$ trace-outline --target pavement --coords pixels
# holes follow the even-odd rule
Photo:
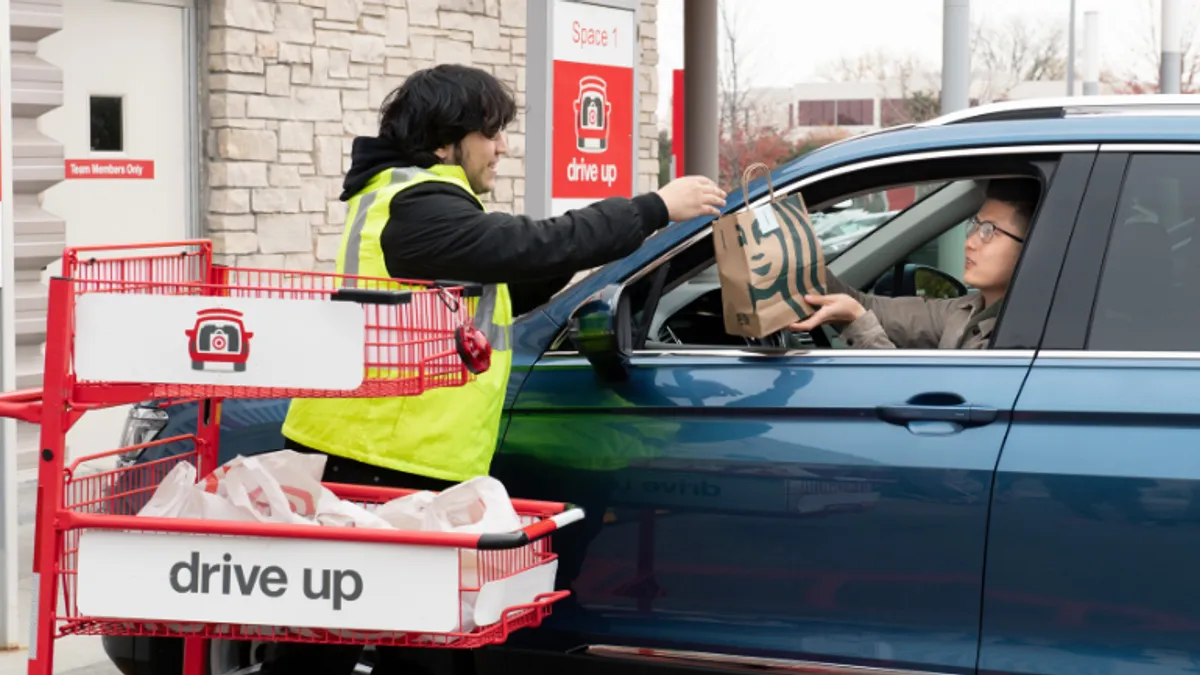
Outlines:
[[[18,492],[18,563],[20,571],[18,579],[18,618],[20,650],[0,652],[0,675],[24,675],[27,671],[30,617],[32,597],[32,574],[31,567],[35,521],[36,495],[36,472],[21,472]],[[120,675],[120,671],[114,667],[105,654],[99,637],[89,636],[73,636],[55,641],[55,673],[63,675]]]

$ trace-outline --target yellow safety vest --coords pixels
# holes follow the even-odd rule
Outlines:
[[[463,481],[488,473],[496,447],[503,405],[512,363],[511,344],[512,308],[507,284],[486,285],[481,296],[464,300],[475,307],[475,325],[486,334],[493,349],[489,369],[464,386],[431,389],[416,397],[292,399],[283,428],[283,435],[305,446],[379,467],[450,481]],[[428,181],[440,181],[460,187],[478,200],[460,166],[435,165],[429,169],[411,167],[387,169],[374,176],[364,189],[349,200],[347,220],[338,254],[336,272],[342,274],[389,278],[380,238],[388,221],[393,197],[403,190]]]

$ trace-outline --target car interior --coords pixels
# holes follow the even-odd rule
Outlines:
[[[988,178],[1012,175],[1030,177],[1028,173],[1009,173],[927,182],[928,193],[884,220],[873,214],[871,226],[858,229],[859,236],[842,249],[830,251],[827,238],[821,235],[828,270],[846,283],[867,292],[885,296],[917,295],[947,298],[974,292],[961,281],[962,269],[938,269],[930,246],[954,227],[964,223],[982,206]],[[629,295],[633,330],[632,349],[643,352],[675,351],[679,349],[800,350],[819,348],[845,348],[834,329],[827,326],[808,334],[783,330],[759,340],[732,335],[725,331],[720,287],[710,228],[705,228],[686,244],[643,269],[626,284],[624,293]],[[804,186],[803,192],[811,214],[826,213],[845,206],[851,199],[878,194],[888,188],[913,186],[911,181],[863,186],[851,192],[834,192],[829,185]],[[784,187],[776,193],[788,193],[793,187]],[[947,245],[961,246],[961,239]]]
[[[1196,319],[1189,309],[1200,294],[1199,271],[1200,246],[1195,245],[1196,211],[1200,200],[1180,177],[1189,175],[1196,164],[1188,157],[1172,158],[1173,171],[1163,172],[1143,171],[1136,164],[1127,172],[1109,248],[1122,254],[1107,256],[1098,291],[1089,340],[1091,349],[1188,351],[1195,348]]]

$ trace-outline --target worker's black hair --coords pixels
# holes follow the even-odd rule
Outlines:
[[[515,120],[517,109],[514,96],[506,86],[489,73],[477,68],[451,64],[443,64],[415,72],[385,99],[381,112],[380,137],[391,142],[404,158],[416,165],[427,168],[440,161],[434,152],[437,148],[457,143],[473,131],[491,138]]]
[[[1018,216],[1022,219],[1024,227],[1028,228],[1040,198],[1041,186],[1039,180],[1028,178],[1006,178],[989,180],[986,192],[986,199],[999,201],[1010,205],[1015,209]]]

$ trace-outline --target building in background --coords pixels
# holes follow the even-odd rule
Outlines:
[[[470,64],[489,70],[515,90],[520,105],[525,105],[527,0],[40,0],[12,4],[17,377],[17,388],[40,387],[46,314],[46,277],[56,272],[64,245],[212,238],[221,261],[272,268],[332,270],[347,206],[338,200],[353,136],[376,133],[381,100],[415,70],[441,63]],[[656,100],[656,0],[639,0],[638,72],[643,124],[639,125],[639,187],[657,186]],[[489,209],[519,212],[524,209],[526,128],[523,110],[509,136],[510,156],[502,161]],[[90,413],[71,432],[72,454],[109,449],[116,441],[124,409]],[[19,425],[19,471],[35,468],[36,427]]]
[[[798,140],[815,131],[835,127],[853,134],[866,132],[909,122],[925,113],[940,114],[936,96],[937,82],[904,82],[893,80],[883,81],[799,83],[789,88],[766,88],[752,89],[747,98],[754,103],[750,114],[757,125],[773,127],[786,133],[790,140]],[[1040,80],[1018,83],[1007,92],[1006,100],[1064,96],[1067,90],[1066,81]],[[986,84],[976,81],[972,87],[972,106],[988,99]],[[1099,94],[1115,94],[1112,85],[1101,82]],[[1082,83],[1076,83],[1077,94],[1082,94]]]

